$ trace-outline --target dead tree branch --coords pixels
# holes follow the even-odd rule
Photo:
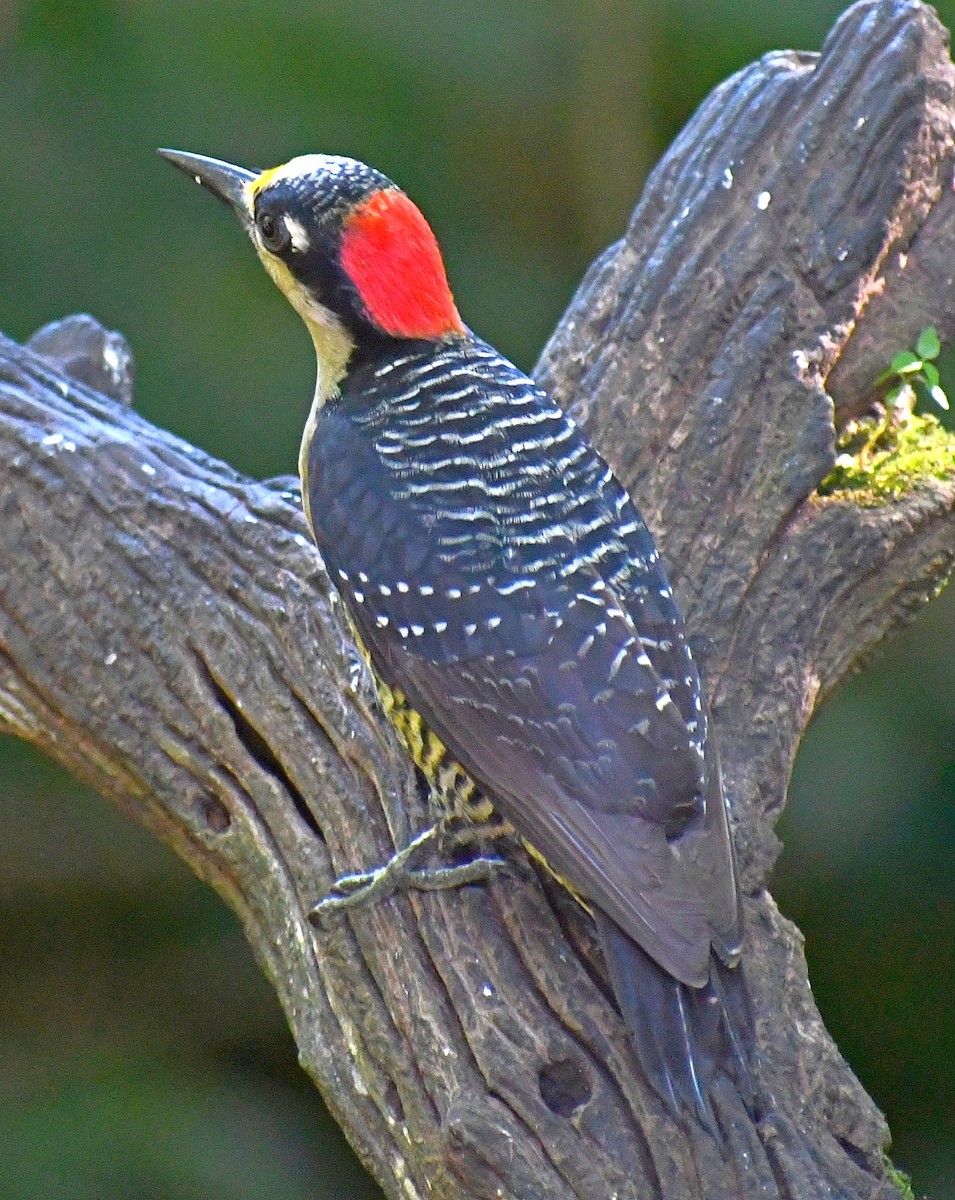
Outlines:
[[[163,837],[234,906],[287,1014],[307,1068],[361,1156],[393,1198],[553,1200],[653,1197],[894,1197],[881,1157],[887,1129],[822,1028],[808,986],[798,932],[777,911],[764,885],[778,848],[774,833],[798,741],[817,699],[940,584],[955,558],[955,472],[914,478],[907,494],[873,504],[815,494],[834,462],[835,426],[869,406],[876,377],[927,323],[955,337],[954,78],[945,35],[931,9],[911,0],[862,0],[837,25],[820,55],[777,53],[740,73],[711,95],[653,174],[625,237],[596,263],[542,358],[538,377],[583,420],[636,496],[663,548],[705,664],[743,867],[762,1058],[778,1111],[759,1127],[729,1130],[733,1161],[723,1162],[709,1138],[677,1129],[642,1082],[604,985],[586,917],[522,862],[489,884],[446,894],[406,894],[316,930],[307,915],[336,875],[379,864],[428,821],[415,777],[378,712],[289,482],[257,484],[142,420],[123,403],[122,345],[81,321],[47,334],[33,349],[0,341],[0,554],[0,725],[48,751]],[[95,389],[97,364],[113,375]]]

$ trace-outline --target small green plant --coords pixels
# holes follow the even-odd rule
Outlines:
[[[885,397],[885,404],[889,413],[893,410],[911,413],[918,395],[924,394],[942,408],[948,411],[949,403],[946,393],[940,385],[939,371],[934,361],[939,356],[941,345],[937,330],[930,326],[923,330],[919,336],[914,350],[904,350],[895,355],[887,371],[882,374],[876,382],[879,387],[891,382],[891,386]]]
[[[867,415],[849,421],[839,434],[833,471],[818,487],[819,496],[852,495],[857,504],[880,505],[907,494],[918,480],[925,478],[950,479],[955,471],[955,438],[930,411],[917,416],[914,411],[917,398],[927,398],[944,409],[949,409],[949,399],[939,383],[939,373],[934,361],[942,349],[936,329],[929,326],[919,335],[914,350],[899,351],[876,384],[882,396]]]
[[[848,423],[839,440],[836,467],[844,467],[863,466],[878,452],[893,448],[905,429],[914,419],[915,404],[919,398],[930,400],[945,410],[949,410],[949,399],[940,384],[939,371],[934,361],[940,353],[941,345],[937,330],[931,326],[924,329],[919,336],[914,349],[900,351],[893,358],[889,367],[874,383],[878,393],[885,389],[879,401],[873,405],[872,416]]]

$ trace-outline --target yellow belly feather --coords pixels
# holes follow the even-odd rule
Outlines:
[[[425,776],[439,805],[444,811],[470,823],[485,824],[495,815],[492,803],[480,790],[462,766],[456,762],[442,741],[425,723],[422,717],[410,704],[402,691],[385,683],[377,673],[357,632],[353,630],[361,654],[373,676],[382,710],[392,724],[416,765]],[[554,870],[543,855],[522,836],[521,841],[528,854],[546,870],[592,916],[590,905],[569,882]],[[511,826],[505,825],[500,832],[511,832]]]

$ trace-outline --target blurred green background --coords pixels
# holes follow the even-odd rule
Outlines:
[[[311,344],[224,212],[153,156],[156,145],[177,146],[263,167],[316,148],[363,157],[391,174],[419,200],[439,232],[464,318],[523,366],[529,368],[592,257],[622,230],[648,170],[710,87],[766,50],[787,46],[816,50],[842,4],[775,0],[504,0],[481,7],[464,0],[211,0],[89,0],[0,3],[0,137],[5,225],[0,242],[0,327],[19,339],[61,314],[84,309],[127,335],[138,358],[137,408],[148,417],[258,476],[292,471],[313,380]],[[376,1196],[300,1070],[281,1014],[229,911],[160,844],[51,765],[10,740],[0,741],[0,1199],[103,1200]],[[816,719],[798,760],[774,892],[804,931],[818,1004],[844,1052],[893,1123],[896,1162],[913,1173],[917,1194],[955,1198],[955,820],[955,591],[935,604]],[[942,19],[955,22],[955,0],[945,0]]]

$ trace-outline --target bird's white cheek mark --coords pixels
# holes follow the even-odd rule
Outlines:
[[[294,250],[299,253],[304,253],[308,251],[310,247],[310,242],[308,234],[304,226],[299,221],[292,217],[286,216],[285,223],[291,239],[291,243]]]

